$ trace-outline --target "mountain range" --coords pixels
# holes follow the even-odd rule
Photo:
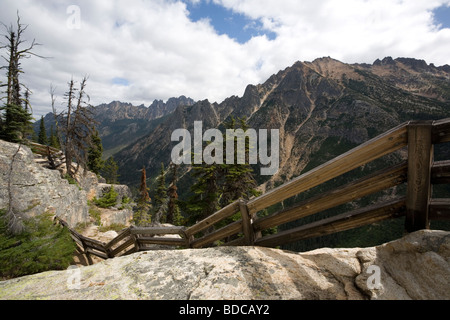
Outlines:
[[[256,85],[248,85],[242,97],[232,96],[219,103],[212,103],[207,100],[195,102],[186,98],[187,103],[180,102],[173,112],[157,113],[163,117],[148,122],[138,111],[143,107],[126,107],[134,110],[135,117],[124,117],[110,109],[120,108],[123,104],[104,105],[101,113],[116,113],[115,123],[101,120],[102,125],[108,123],[101,132],[107,149],[114,146],[107,141],[111,139],[122,146],[122,142],[132,142],[114,155],[119,164],[122,182],[133,184],[139,180],[138,172],[144,165],[151,176],[157,174],[162,161],[167,167],[170,161],[170,153],[176,143],[170,141],[173,130],[184,128],[192,132],[195,121],[203,121],[203,129],[218,128],[231,116],[246,117],[250,128],[259,129],[280,129],[280,170],[272,177],[257,177],[263,190],[282,183],[401,123],[410,120],[446,118],[450,116],[450,66],[437,67],[422,60],[406,58],[376,60],[373,64],[346,64],[334,59],[327,57],[308,62],[298,62],[270,77],[266,82]],[[110,129],[119,124],[127,125],[117,132],[135,132],[143,135],[133,141],[111,133]],[[145,125],[137,125],[144,120]]]
[[[99,130],[107,156],[113,155],[119,166],[120,182],[132,186],[137,186],[140,179],[140,170],[145,167],[151,184],[159,173],[162,162],[167,167],[171,160],[171,152],[177,142],[171,142],[171,134],[177,129],[187,129],[193,134],[195,121],[203,121],[203,131],[212,128],[223,128],[223,123],[232,116],[246,118],[249,127],[255,129],[278,129],[280,133],[280,164],[278,172],[272,176],[259,176],[258,166],[254,165],[255,177],[262,192],[284,183],[406,121],[415,120],[441,119],[450,117],[450,65],[437,67],[422,60],[411,58],[390,58],[378,59],[372,64],[347,64],[329,57],[323,57],[310,62],[299,62],[273,75],[262,84],[248,85],[242,97],[232,96],[219,103],[206,100],[196,101],[186,97],[172,98],[166,102],[156,101],[149,107],[114,102],[96,107],[95,112]],[[401,160],[405,157],[405,149],[353,171],[341,178],[333,179],[329,184],[283,202],[281,206],[288,205],[329,188],[356,178],[361,174],[376,170]],[[181,177],[178,188],[181,199],[188,194],[192,179],[189,174],[190,166],[182,166],[180,172]],[[391,198],[402,192],[401,187],[361,201],[375,201],[378,197]],[[438,154],[445,159],[450,159],[450,146],[446,145],[440,147]],[[357,207],[359,202],[353,202],[341,210]],[[450,192],[448,188],[437,192]],[[334,214],[339,211],[333,211],[325,214]]]
[[[105,151],[105,157],[113,155],[120,166],[121,182],[133,184],[140,180],[136,174],[144,165],[152,176],[157,174],[162,161],[166,166],[170,163],[170,153],[175,144],[171,139],[172,132],[177,129],[187,129],[193,132],[194,121],[202,121],[204,130],[218,128],[231,116],[246,117],[250,128],[259,129],[280,129],[280,169],[277,174],[269,178],[259,177],[259,181],[269,188],[276,184],[282,183],[354,146],[358,145],[405,121],[412,120],[445,118],[450,116],[450,65],[438,67],[419,59],[386,57],[371,64],[347,64],[326,56],[310,62],[298,62],[270,77],[266,82],[256,85],[248,85],[242,97],[232,96],[219,103],[206,100],[198,101],[185,97],[171,98],[165,102],[156,99],[149,107],[115,101],[95,107],[95,115]],[[51,125],[53,116],[49,113],[45,118],[47,130]]]

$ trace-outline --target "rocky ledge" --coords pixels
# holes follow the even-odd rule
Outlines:
[[[44,168],[34,161],[34,156],[30,148],[16,144],[10,143],[0,140],[0,208],[5,208],[9,207],[8,184],[10,184],[12,196],[12,204],[17,212],[26,217],[33,217],[47,212],[58,216],[66,221],[73,227],[80,223],[89,222],[89,215],[87,203],[87,194],[77,186],[69,183],[66,179],[62,179],[59,172]],[[11,172],[11,162],[14,157],[13,167]]]
[[[200,300],[213,299],[224,300],[315,299],[350,300],[367,299],[450,299],[450,232],[425,230],[407,235],[403,238],[377,247],[345,249],[321,249],[304,253],[298,253],[259,247],[224,247],[195,250],[181,250],[142,252],[105,261],[95,265],[72,270],[51,272],[0,282],[0,299],[63,299],[80,300],[89,299],[133,299]]]
[[[9,208],[9,192],[11,192],[12,205],[23,218],[35,217],[44,213],[51,213],[65,220],[72,228],[81,223],[88,224],[91,220],[89,213],[88,200],[101,197],[110,190],[112,185],[100,183],[96,175],[89,171],[84,172],[81,168],[77,176],[77,184],[70,184],[68,180],[62,178],[59,171],[45,168],[39,163],[29,147],[0,140],[0,209]],[[126,185],[113,185],[118,194],[116,206],[110,209],[101,210],[103,227],[115,224],[129,225],[133,214],[130,206],[124,206],[122,201],[124,197],[132,198],[131,190]],[[12,158],[14,160],[11,171]]]

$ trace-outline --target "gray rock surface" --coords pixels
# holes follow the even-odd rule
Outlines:
[[[115,191],[118,195],[116,204],[114,207],[107,209],[99,209],[101,212],[101,218],[102,226],[108,226],[118,224],[129,226],[133,218],[133,212],[132,208],[133,204],[130,203],[124,204],[122,199],[126,198],[131,199],[132,195],[131,191],[129,187],[125,185],[114,185],[102,183],[98,183],[95,188],[95,197],[100,198],[110,191],[113,185]]]
[[[396,241],[372,248],[332,249],[321,249],[305,253],[296,253],[274,249],[255,247],[224,247],[195,250],[183,250],[140,252],[129,256],[116,258],[91,266],[69,271],[56,271],[0,282],[0,299],[71,299],[75,300],[94,299],[138,299],[195,300],[222,299],[226,300],[313,299],[450,299],[450,232],[424,230],[409,235]]]
[[[22,145],[15,159],[11,176],[11,186],[13,198],[13,205],[17,211],[27,217],[33,217],[41,214],[45,212],[49,212],[60,217],[66,221],[73,227],[80,223],[89,221],[89,215],[87,203],[87,196],[85,191],[80,189],[77,185],[70,185],[66,179],[62,179],[58,171],[54,171],[44,168],[35,162],[33,154],[29,148]],[[8,184],[11,162],[13,156],[18,149],[19,145],[10,143],[0,140],[0,208],[8,208]]]
[[[117,199],[117,203],[120,204],[122,203],[122,199],[125,197],[129,198],[133,197],[131,191],[128,186],[124,185],[114,185],[102,183],[98,183],[96,186],[96,197],[99,198],[103,197],[104,195],[110,191],[112,186],[114,186],[114,191],[118,194]]]

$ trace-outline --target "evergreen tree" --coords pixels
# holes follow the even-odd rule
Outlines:
[[[204,164],[193,167],[192,172],[192,176],[195,182],[191,188],[192,195],[186,202],[180,203],[187,214],[187,223],[190,225],[196,224],[195,223],[204,219],[220,209],[219,202],[221,194],[221,189],[219,183],[222,173],[220,165],[214,164],[210,165]]]
[[[166,216],[167,212],[168,204],[167,190],[165,182],[165,176],[166,172],[163,163],[161,163],[161,170],[159,175],[157,179],[157,186],[155,191],[153,211],[153,215],[155,223],[162,223],[167,221]]]
[[[32,133],[34,132],[33,125],[34,120],[32,116],[32,110],[30,101],[30,97],[31,91],[27,88],[26,87],[25,96],[23,100],[23,103],[24,119],[22,132],[23,136],[28,138],[32,137]]]
[[[178,203],[177,185],[178,179],[178,165],[172,163],[170,169],[171,167],[171,172],[172,176],[171,180],[170,185],[167,192],[168,198],[167,218],[167,222],[174,225],[179,226],[183,225],[183,220]]]
[[[181,203],[183,210],[188,214],[188,224],[193,224],[211,215],[231,203],[240,199],[248,199],[259,194],[256,189],[257,183],[253,176],[253,171],[251,167],[248,163],[249,144],[248,139],[245,144],[245,150],[246,164],[237,164],[237,146],[235,137],[235,158],[233,164],[226,164],[225,153],[223,164],[202,164],[193,168],[192,173],[195,182],[191,188],[192,195],[186,202]],[[236,119],[232,118],[229,122],[224,123],[226,129],[236,129]],[[245,119],[238,119],[241,129],[245,132],[248,128]],[[226,145],[226,135],[224,132],[224,150]]]
[[[113,157],[109,157],[105,162],[103,167],[101,171],[101,175],[105,178],[107,183],[110,184],[117,184],[119,175],[118,174],[118,166]]]
[[[32,116],[29,107],[29,92],[27,88],[24,100],[21,95],[21,88],[25,86],[20,82],[19,75],[24,72],[21,67],[21,59],[28,58],[32,55],[38,56],[31,51],[36,44],[34,40],[28,48],[21,48],[25,41],[22,36],[28,27],[20,23],[20,18],[18,15],[16,30],[12,26],[6,28],[6,33],[4,36],[7,42],[1,49],[6,49],[7,56],[2,56],[8,64],[1,69],[7,69],[7,83],[0,85],[6,88],[6,103],[0,109],[0,138],[13,142],[21,142],[30,131],[32,123]],[[22,104],[24,101],[24,107]]]
[[[88,163],[87,163],[89,170],[90,170],[96,174],[100,174],[100,172],[104,165],[104,161],[102,160],[103,148],[101,139],[97,130],[95,130],[93,135],[91,137],[91,146],[88,151]]]
[[[221,201],[221,208],[237,200],[242,199],[247,200],[254,196],[258,196],[260,192],[256,191],[257,183],[253,175],[253,170],[249,163],[249,153],[250,145],[248,139],[245,142],[245,156],[246,160],[245,164],[238,164],[237,157],[237,138],[235,138],[234,145],[234,164],[227,164],[222,166],[224,173],[224,178]],[[226,129],[236,129],[236,122],[240,122],[240,128],[245,132],[249,129],[245,118],[239,119],[234,119],[232,116],[230,121],[225,123]],[[226,145],[225,136],[224,138],[225,143]]]
[[[50,147],[52,147],[56,149],[60,149],[61,147],[60,142],[57,135],[56,134],[54,130],[54,128],[52,124],[50,131],[50,136],[49,141]]]
[[[40,128],[38,136],[38,143],[42,145],[47,145],[48,143],[48,142],[45,125],[44,121],[44,117],[42,115],[41,117],[40,124]]]
[[[3,120],[2,125],[0,129],[0,138],[4,140],[17,143],[22,141],[30,126],[32,118],[31,114],[24,110],[21,105],[10,104],[6,104],[5,106],[0,108],[0,112],[4,112]]]
[[[133,221],[136,226],[141,226],[143,227],[151,225],[151,216],[150,212],[151,208],[151,199],[148,192],[149,191],[146,180],[147,180],[145,167],[143,167],[141,175],[141,182],[139,192],[139,198],[137,202],[137,209],[133,215]]]

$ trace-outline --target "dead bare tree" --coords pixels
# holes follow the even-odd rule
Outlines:
[[[95,121],[93,117],[93,106],[89,104],[90,97],[85,91],[87,83],[87,77],[84,77],[80,84],[80,89],[75,88],[75,83],[73,79],[68,83],[69,89],[65,95],[67,102],[67,109],[59,115],[61,127],[60,128],[64,137],[63,149],[65,153],[67,172],[73,179],[78,172],[80,167],[86,169],[87,157],[87,151],[91,144],[91,137],[95,130]]]

